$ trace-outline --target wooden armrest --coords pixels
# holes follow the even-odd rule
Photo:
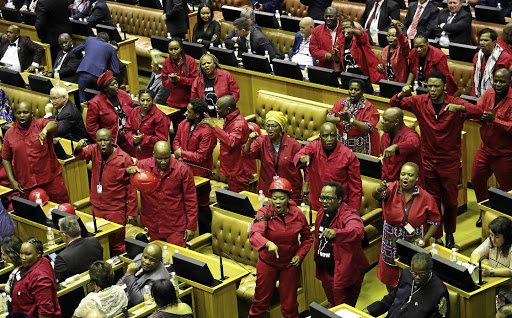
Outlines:
[[[73,207],[77,210],[82,210],[90,206],[91,205],[90,201],[90,197],[86,197],[86,198],[80,200],[73,203]]]
[[[187,247],[188,248],[192,250],[196,250],[211,243],[212,238],[212,234],[210,233],[205,233],[191,240],[186,243]]]
[[[481,236],[477,236],[475,237],[470,237],[464,240],[457,242],[457,244],[455,245],[459,246],[459,251],[457,252],[461,253],[461,251],[463,251],[471,249],[474,247],[476,247],[481,244]]]
[[[372,224],[381,219],[382,217],[382,208],[377,208],[362,216],[361,217],[362,220],[365,226],[368,225]]]
[[[317,135],[314,135],[307,139],[308,142],[312,142],[320,139],[319,134],[315,134]]]
[[[252,115],[245,116],[246,121],[249,122],[255,122],[256,120],[256,114],[250,114]]]

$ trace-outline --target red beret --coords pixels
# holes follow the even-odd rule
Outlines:
[[[104,72],[98,79],[97,81],[97,85],[99,90],[102,90],[105,85],[107,85],[107,83],[114,78],[113,72],[109,70],[109,71]]]

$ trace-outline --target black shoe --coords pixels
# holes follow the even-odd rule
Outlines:
[[[482,226],[482,217],[480,216],[476,223],[476,227],[481,228]]]
[[[454,246],[455,245],[454,238],[453,234],[446,234],[445,239],[446,244],[445,247],[449,249],[452,249]]]

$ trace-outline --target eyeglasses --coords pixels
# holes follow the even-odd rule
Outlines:
[[[320,196],[319,199],[319,201],[330,202],[331,202],[337,199],[337,197],[330,197],[324,196]]]
[[[430,273],[429,271],[423,272],[416,272],[411,270],[410,272],[413,277],[423,278],[429,275]]]

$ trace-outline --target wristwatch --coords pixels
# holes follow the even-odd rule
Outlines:
[[[491,269],[489,275],[490,277],[494,277],[495,276],[494,269]]]

